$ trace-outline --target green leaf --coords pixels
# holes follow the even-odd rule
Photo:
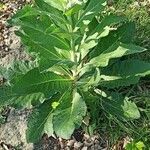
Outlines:
[[[42,14],[45,14],[49,16],[53,23],[57,26],[59,26],[59,28],[63,29],[67,29],[66,26],[67,23],[63,15],[63,12],[62,12],[48,4],[43,1],[45,0],[35,0],[35,2],[39,10],[42,11]]]
[[[11,88],[6,86],[0,86],[0,107],[13,103],[9,100],[11,99],[13,94],[12,93]]]
[[[98,56],[105,51],[106,51],[112,47],[113,47],[119,43],[121,42],[125,44],[129,44],[131,43],[134,36],[135,28],[135,27],[134,23],[124,23],[124,24],[115,31],[115,30],[110,32],[109,35],[103,38],[101,38],[101,41],[100,41],[95,49],[91,51],[90,55],[90,59],[94,58],[92,57],[96,57]],[[105,20],[104,23],[105,25]]]
[[[35,30],[35,35],[30,37],[21,33],[20,35],[24,44],[28,47],[28,50],[30,53],[35,52],[38,54],[39,54],[39,59],[40,69],[42,70],[47,69],[54,65],[54,64],[63,61],[61,60],[66,60],[65,58],[61,57],[61,55],[56,51],[55,46],[59,44],[61,45],[57,46],[63,48],[64,43],[56,37],[52,35],[45,36],[43,33],[43,38],[42,38],[42,34],[39,32],[37,32],[37,35]],[[38,41],[34,40],[37,36],[41,36],[38,40],[37,38]],[[41,43],[42,42],[44,43]]]
[[[75,128],[80,126],[83,118],[86,114],[86,105],[81,96],[77,92],[72,96],[67,98],[66,100],[72,99],[71,106],[69,107],[65,107],[65,109],[62,109],[62,108],[55,114],[54,119],[54,129],[57,135],[65,139],[69,139],[71,136]],[[61,105],[60,106],[61,108]]]
[[[125,150],[144,150],[145,148],[145,146],[143,142],[142,141],[136,142],[137,141],[132,141],[132,142],[127,144],[125,148]]]
[[[27,123],[28,128],[26,132],[27,140],[28,142],[32,142],[33,143],[39,141],[43,134],[46,133],[50,136],[54,135],[53,134],[53,125],[52,120],[53,116],[52,112],[51,103],[56,100],[57,100],[57,97],[54,97],[46,101],[36,109],[32,111],[34,112],[30,115],[30,116],[28,120],[28,125]],[[36,132],[35,130],[36,128]]]
[[[20,25],[23,32],[17,32],[17,35],[21,37],[24,44],[28,47],[28,51],[31,53],[35,52],[35,53],[39,54],[40,60],[39,60],[41,68],[41,70],[46,69],[52,66],[56,63],[66,58],[62,58],[57,51],[56,48],[59,48],[64,50],[68,50],[71,48],[70,47],[66,41],[65,39],[61,38],[54,33],[57,32],[58,26],[58,22],[56,22],[57,25],[54,24],[54,21],[48,13],[48,15],[42,11],[42,12],[34,8],[28,6],[24,8],[13,17],[12,20],[15,24]],[[42,6],[44,5],[43,2],[36,0],[38,1],[37,3],[43,4]],[[60,16],[59,12],[55,14],[57,15],[55,16]],[[60,32],[64,32],[64,31],[59,29],[59,33]],[[54,16],[52,17],[56,19],[56,17]],[[63,22],[59,23],[62,24],[62,23]]]
[[[130,120],[137,119],[141,116],[140,115],[138,108],[135,103],[128,100],[122,97],[120,94],[116,93],[112,93],[106,97],[105,96],[102,102],[102,104],[104,111],[105,111],[110,114],[117,117],[117,118],[125,121],[126,120]]]
[[[123,104],[122,108],[124,112],[124,116],[127,118],[132,119],[136,119],[140,118],[140,114],[138,108],[135,103],[127,100],[125,101],[124,102],[124,106]]]
[[[28,142],[35,142],[39,141],[42,136],[45,133],[49,135],[47,136],[53,136],[54,132],[53,126],[53,118],[56,110],[60,103],[64,103],[63,104],[65,103],[63,102],[66,97],[66,96],[70,95],[70,92],[68,92],[69,90],[66,91],[66,92],[62,94],[63,95],[57,94],[53,95],[50,99],[46,100],[44,103],[34,110],[30,117],[28,121],[28,129],[26,133],[27,134],[27,138]],[[54,108],[54,103],[58,105],[55,107]],[[35,129],[36,127],[37,131],[35,133]],[[67,105],[65,105],[66,108],[68,104],[69,104],[68,102]]]
[[[84,43],[80,45],[81,57],[82,59],[89,53],[90,49],[91,49],[97,45],[98,44],[98,40],[96,39],[91,39],[93,40],[88,40],[84,42]],[[89,36],[89,38],[90,38],[90,37]]]
[[[80,89],[81,87],[84,91],[88,91],[89,89],[90,88],[98,85],[101,79],[100,72],[99,68],[95,68],[97,69],[90,71],[92,72],[88,72],[86,75],[86,73],[82,76],[78,82],[77,83],[79,87],[80,85]]]
[[[5,86],[1,87],[0,88],[0,107],[7,106],[5,105],[15,106],[17,108],[30,108],[34,105],[36,105],[42,103],[45,99],[44,95],[41,93],[25,94],[17,94],[12,91],[11,87]]]
[[[68,16],[72,16],[74,14],[78,13],[81,9],[83,6],[78,4],[75,5],[65,12],[65,15]]]
[[[44,2],[45,2],[52,6],[53,7],[54,7],[62,11],[65,11],[65,9],[67,6],[67,0],[44,0]]]
[[[145,51],[146,51],[146,49],[139,46],[136,46],[132,44],[127,44],[119,43],[115,45],[114,45],[105,51],[100,54],[100,55],[96,57],[91,59],[89,63],[89,64],[93,64],[93,66],[98,67],[106,67],[108,64],[110,59],[114,58],[118,58],[126,55],[138,53]]]
[[[99,43],[99,39],[106,36],[111,32],[109,31],[116,30],[116,28],[113,28],[113,25],[120,23],[126,20],[126,18],[121,16],[115,16],[111,14],[112,15],[107,16],[99,23],[98,24],[94,29],[92,27],[92,31],[87,33],[88,34],[84,42],[82,42],[81,46],[80,44],[80,49],[82,57],[83,58],[90,52],[92,48],[93,48]]]
[[[12,103],[11,105],[15,107],[16,108],[32,108],[30,107],[38,105],[44,102],[45,100],[44,94],[42,93],[32,93],[34,94],[22,95],[17,95],[17,93],[15,97],[15,94],[12,99],[10,99]]]
[[[71,96],[73,96],[70,91],[70,89],[63,94],[61,96],[57,95],[54,96],[48,100],[43,103],[40,107],[35,110],[34,110],[29,119],[28,125],[27,136],[28,142],[37,142],[43,134],[43,133],[47,133],[50,137],[51,136],[55,133],[54,132],[60,137],[65,138],[69,138],[73,132],[75,128],[75,125],[80,125],[82,121],[83,116],[85,116],[86,112],[86,107],[85,103],[81,98],[81,96],[77,93],[75,93],[74,97]],[[55,102],[55,105],[57,102],[57,106],[55,107],[53,107]],[[35,132],[35,127],[37,130],[37,132]]]
[[[132,59],[134,60],[130,60],[120,61],[112,66],[108,67],[109,68],[104,68],[101,75],[102,80],[99,83],[100,86],[108,87],[111,88],[123,86],[129,86],[129,85],[138,83],[138,82],[140,78],[150,74],[150,63],[144,62],[145,61],[136,60]]]
[[[37,9],[30,7],[32,6],[27,5],[23,7],[24,8],[18,11],[17,12],[9,21],[9,23],[13,24],[17,24],[18,25],[19,20],[21,20],[23,18],[35,16],[40,14],[38,10]]]
[[[36,67],[38,67],[38,65],[35,59],[34,61],[29,60],[31,61],[27,61],[21,60],[23,61],[15,61],[9,64],[6,68],[4,67],[0,67],[0,76],[7,80],[7,81],[10,85],[11,82],[11,84],[18,80],[18,79],[30,70]]]
[[[144,147],[145,149],[145,146],[143,142],[141,141],[140,141],[135,144],[138,150],[143,150]]]
[[[81,24],[87,24],[85,25],[89,24],[94,17],[96,15],[101,11],[103,10],[105,5],[106,5],[106,0],[90,0],[88,4],[87,2],[87,6],[84,11],[80,18],[77,22],[75,26],[78,27],[80,27]]]
[[[63,77],[52,72],[50,72],[40,73],[38,69],[37,68],[30,71],[21,78],[13,87],[13,91],[18,94],[29,94],[34,93],[41,92],[45,94],[45,96],[51,96],[56,92],[61,92],[65,91],[65,90],[70,88],[72,84],[72,79],[64,77]]]
[[[102,34],[103,33],[105,32],[107,28],[105,27],[110,27],[110,29],[108,32],[109,33],[110,30],[112,30],[113,30],[113,28],[111,29],[111,27],[112,27],[117,24],[123,22],[127,21],[127,19],[123,16],[118,16],[111,14],[109,15],[104,17],[100,23],[94,28],[96,29],[93,29],[91,34],[93,34],[97,32],[98,33],[100,34],[98,35],[102,35],[99,37],[103,37]]]

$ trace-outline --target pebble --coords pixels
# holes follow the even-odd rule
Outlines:
[[[95,146],[93,144],[90,148],[90,150],[95,150]]]
[[[61,149],[64,149],[65,145],[63,140],[60,138],[59,137],[59,142]]]
[[[10,36],[11,30],[10,32],[11,27],[7,25],[7,20],[11,18],[11,15],[12,17],[14,13],[15,14],[17,10],[23,7],[26,3],[30,3],[32,1],[30,0],[2,0],[4,1],[0,2],[2,5],[1,9],[0,10],[0,58],[2,58],[6,56],[8,51],[12,49],[11,48],[14,46],[11,46],[12,41],[11,40]],[[13,41],[15,40],[14,38]]]
[[[80,150],[88,150],[88,148],[89,147],[85,146]]]
[[[84,139],[86,140],[90,139],[90,136],[88,134],[84,134]]]
[[[101,146],[96,144],[97,145],[94,145],[95,150],[101,150],[103,148]]]
[[[96,139],[94,142],[95,144],[99,144],[100,143],[99,140]]]
[[[85,141],[84,140],[84,145],[88,147],[89,147],[95,143],[92,141],[87,141],[89,142]]]
[[[76,140],[69,140],[67,143],[68,148],[69,147],[72,147],[74,145],[75,141]]]
[[[78,150],[80,148],[83,146],[83,143],[79,142],[75,142],[74,144],[74,148]]]
[[[65,147],[65,150],[70,150],[70,147],[66,146],[68,147]]]

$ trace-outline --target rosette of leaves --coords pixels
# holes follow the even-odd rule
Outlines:
[[[17,70],[13,72],[11,68],[3,69],[1,76],[6,76],[7,80],[0,90],[0,106],[9,105],[16,107],[33,107],[33,112],[29,118],[28,123],[27,136],[28,142],[36,142],[45,133],[51,136],[56,135],[66,139],[70,138],[75,128],[79,127],[85,122],[84,119],[88,115],[92,120],[96,116],[95,112],[101,109],[106,112],[117,117],[122,120],[126,119],[131,120],[139,118],[140,114],[136,104],[113,90],[115,89],[137,83],[140,78],[150,74],[150,64],[142,61],[128,58],[129,55],[146,51],[146,49],[132,44],[132,39],[134,36],[134,24],[127,21],[126,17],[120,16],[115,16],[111,14],[101,15],[106,5],[106,0],[96,0],[80,1],[72,5],[68,5],[68,1],[42,0],[35,0],[34,6],[26,6],[15,14],[9,22],[20,27],[19,31],[15,33],[21,37],[22,42],[26,47],[26,51],[30,54],[35,54],[37,65],[28,65],[32,62],[13,68]],[[9,71],[11,72],[11,76],[7,76]],[[95,107],[94,103],[99,103]]]

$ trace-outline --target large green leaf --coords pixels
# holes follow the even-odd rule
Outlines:
[[[28,6],[26,6],[22,9],[17,12],[9,21],[9,23],[13,23],[18,24],[18,21],[19,23],[22,18],[23,18],[35,16],[40,14],[38,10],[33,8],[32,7],[27,5]]]
[[[126,55],[138,53],[145,51],[146,51],[146,49],[139,46],[136,46],[132,44],[124,44],[119,42],[119,43],[116,44],[110,47],[108,47],[110,48],[104,51],[98,56],[94,58],[91,59],[89,63],[92,64],[94,65],[92,66],[100,67],[104,67],[108,65],[110,59],[114,58],[118,58]]]
[[[53,95],[50,99],[46,100],[43,104],[34,110],[30,117],[28,121],[28,129],[26,133],[27,134],[27,138],[28,142],[36,142],[41,138],[44,133],[48,134],[48,136],[52,136],[54,133],[53,117],[58,106],[59,106],[61,102],[63,105],[66,104],[68,104],[64,106],[67,107],[69,103],[72,100],[67,99],[68,101],[68,103],[65,103],[64,100],[66,100],[67,96],[69,96],[71,94],[68,89],[67,91],[62,94],[63,95],[57,94]],[[35,133],[35,129],[36,127],[37,131]]]
[[[8,67],[0,67],[0,76],[4,78],[6,81],[7,82],[10,84],[11,82],[11,84],[18,80],[19,78],[25,74],[30,70],[36,67],[38,67],[38,65],[35,59],[34,61],[29,60],[31,61],[27,61],[21,60],[23,61],[15,61],[11,63],[8,65],[6,66]]]
[[[117,117],[117,118],[125,121],[128,120],[138,119],[140,116],[140,114],[138,108],[135,103],[128,100],[121,96],[120,94],[116,93],[110,93],[112,94],[105,97],[103,97],[102,104],[104,111],[105,111],[110,114]]]
[[[101,33],[110,32],[105,30],[107,30],[106,26],[107,27],[110,27],[110,30],[114,29],[113,28],[113,26],[119,23],[127,21],[126,17],[122,16],[118,16],[111,14],[107,16],[106,16],[101,20],[103,21],[99,21],[101,22],[91,31],[91,34],[98,33],[100,34],[98,35],[102,35],[99,37],[103,37],[103,34]],[[112,29],[111,28],[112,26]],[[108,36],[108,33],[107,34]]]
[[[30,71],[26,74],[13,86],[13,90],[15,93],[22,94],[29,94],[34,93],[41,92],[45,94],[45,96],[50,96],[54,94],[56,92],[60,92],[65,91],[65,90],[70,88],[72,84],[72,79],[64,77],[63,77],[52,72],[50,72],[40,73],[38,69],[37,68]]]
[[[123,86],[129,86],[129,85],[138,83],[140,77],[143,77],[150,74],[150,63],[145,62],[138,60],[132,59],[134,60],[130,60],[120,61],[112,66],[105,68],[104,69],[101,74],[101,77],[102,79],[99,84],[102,86],[111,88]]]
[[[82,58],[83,58],[91,51],[89,50],[93,48],[100,42],[99,39],[108,35],[110,31],[115,30],[117,29],[113,27],[113,26],[126,20],[126,18],[122,16],[115,16],[111,14],[111,15],[106,16],[99,24],[98,22],[98,25],[93,29],[92,27],[92,31],[90,31],[86,34],[88,34],[83,43],[83,39],[82,42],[79,48],[80,49]]]
[[[48,4],[49,3],[45,3],[44,0],[35,0],[35,2],[39,10],[43,12],[41,13],[47,14],[56,26],[60,26],[58,27],[62,29],[68,29],[66,28],[67,22],[64,16],[63,17],[63,12],[62,12]]]
[[[109,35],[101,39],[100,41],[94,50],[91,51],[90,55],[90,59],[94,58],[92,57],[96,57],[98,56],[105,51],[106,51],[111,47],[113,47],[119,43],[117,42],[121,42],[127,44],[132,43],[132,38],[133,40],[135,30],[135,26],[134,23],[125,23],[116,30],[110,32]],[[105,20],[104,23],[105,25]]]
[[[20,108],[30,108],[34,105],[36,105],[42,103],[45,99],[44,95],[41,93],[24,94],[17,94],[12,91],[11,87],[6,86],[2,86],[1,88],[0,86],[0,107],[8,105],[10,106],[14,106]]]
[[[54,33],[56,29],[57,31],[57,26],[54,25],[52,19],[45,13],[43,13],[39,10],[33,7],[29,6],[25,6],[22,10],[20,10],[11,18],[10,22],[16,25],[18,25],[22,27],[30,27],[31,29],[35,29],[35,30],[43,32],[48,34],[49,33],[53,32]]]
[[[103,10],[105,5],[106,5],[106,0],[90,0],[88,4],[87,2],[87,7],[85,9],[83,13],[80,17],[78,21],[77,21],[75,26],[78,27],[80,27],[80,25],[85,24],[86,24],[86,25],[90,23],[90,22],[94,17],[96,15],[101,11]]]
[[[33,142],[31,143],[37,142],[41,138],[44,133],[46,133],[50,136],[54,135],[53,134],[53,125],[52,121],[53,115],[52,111],[53,113],[52,106],[51,107],[52,103],[52,102],[57,100],[57,96],[56,98],[55,96],[50,99],[46,101],[40,106],[38,108],[34,109],[32,114],[30,116],[28,120],[28,129],[26,133],[28,143],[29,142]],[[36,128],[36,132],[35,130]]]
[[[46,69],[52,66],[52,65],[65,59],[66,58],[62,58],[60,54],[57,52],[56,48],[59,48],[64,50],[70,50],[69,45],[64,39],[59,36],[58,36],[54,33],[59,31],[57,31],[58,27],[53,24],[53,20],[51,20],[51,17],[46,14],[41,12],[36,9],[29,6],[27,6],[20,11],[12,18],[12,22],[18,25],[20,25],[23,32],[18,32],[18,34],[17,35],[21,37],[23,42],[28,48],[30,53],[33,52],[38,53],[40,58],[40,63],[41,69]],[[58,32],[63,32],[61,31],[60,31]]]
[[[80,95],[77,92],[72,95],[74,96],[69,97],[65,100],[67,100],[66,102],[72,100],[69,107],[67,107],[63,104],[63,106],[60,105],[60,108],[56,113],[54,117],[54,129],[57,135],[65,139],[69,139],[71,136],[75,128],[80,126],[82,122],[83,118],[86,114],[86,105],[84,101]],[[63,107],[65,106],[65,108]]]
[[[40,69],[43,70],[48,68],[59,62],[66,60],[66,58],[64,58],[56,51],[55,46],[59,44],[60,44],[59,47],[63,45],[62,41],[60,40],[59,42],[59,37],[57,40],[57,37],[49,35],[48,34],[47,39],[44,34],[43,35],[43,38],[45,37],[45,39],[40,38],[36,41],[37,40],[34,41],[33,37],[30,37],[26,35],[21,34],[23,33],[18,34],[21,36],[23,42],[27,47],[28,45],[28,50],[31,54],[31,52],[35,52],[40,55],[39,56]],[[35,31],[35,33],[36,35],[33,35],[34,37],[35,38],[38,36],[40,36],[42,37],[42,35],[39,34],[41,33],[37,33],[37,35]],[[39,42],[38,41],[42,40],[41,41],[41,42]],[[42,43],[40,43],[43,41],[45,41]],[[52,45],[52,41],[54,42]]]
[[[82,75],[87,72],[91,71],[93,69],[91,68],[104,67],[108,66],[109,62],[109,60],[113,58],[117,58],[127,55],[138,53],[146,51],[146,49],[139,46],[136,46],[132,44],[124,44],[119,42],[118,44],[112,45],[113,46],[108,48],[110,49],[108,49],[102,53],[100,55],[93,58],[86,64],[84,66],[81,70],[80,73]]]
[[[29,142],[35,142],[40,139],[40,137],[44,134],[42,133],[46,133],[50,136],[51,136],[55,133],[54,132],[58,135],[57,136],[64,138],[70,138],[70,137],[74,130],[76,125],[80,125],[82,121],[83,117],[86,113],[86,107],[85,103],[82,99],[80,95],[77,93],[76,92],[73,98],[72,92],[69,91],[71,90],[68,90],[60,96],[56,95],[51,98],[43,103],[38,109],[34,110],[29,119],[27,134],[28,143]],[[35,129],[36,127],[37,131],[35,133]]]

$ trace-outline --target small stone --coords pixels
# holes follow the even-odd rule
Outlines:
[[[5,40],[6,39],[8,38],[8,37],[7,33],[6,35],[3,36]]]
[[[91,139],[93,141],[95,141],[96,137],[95,139],[95,136],[92,136]]]
[[[99,140],[96,139],[94,142],[95,144],[99,144],[100,143]]]
[[[74,144],[74,148],[77,149],[81,148],[83,145],[83,143],[79,142],[75,142]]]
[[[75,140],[70,140],[67,142],[67,146],[72,147],[75,142]]]
[[[84,145],[88,147],[89,147],[95,143],[92,141],[86,142],[88,141],[84,141]]]
[[[70,150],[70,147],[66,146],[68,147],[65,147],[65,150]]]
[[[84,134],[84,138],[87,140],[91,138],[90,137],[88,134]]]
[[[6,45],[9,45],[10,44],[10,40],[9,39],[5,39],[4,41]]]
[[[57,146],[54,146],[54,150],[57,150]]]
[[[103,148],[99,145],[97,144],[96,143],[94,147],[95,149],[96,150],[101,150]]]
[[[9,50],[9,48],[7,47],[5,47],[5,51],[8,52]]]
[[[88,150],[88,148],[89,147],[85,146],[80,150]]]
[[[65,146],[63,141],[60,137],[59,140],[59,141],[61,149],[63,149]]]
[[[30,3],[32,1],[30,0],[26,0],[26,3]]]
[[[95,150],[95,148],[93,144],[90,149],[91,150]]]

